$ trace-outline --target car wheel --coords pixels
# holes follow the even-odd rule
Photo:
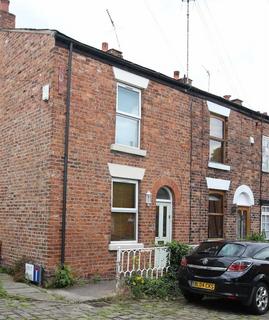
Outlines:
[[[256,314],[260,314],[258,315],[264,314],[267,312],[269,304],[269,295],[268,288],[266,284],[262,282],[258,283],[254,290],[253,298],[251,307],[253,312]]]
[[[182,293],[185,299],[190,302],[198,302],[202,300],[203,296],[202,294],[191,293],[191,292],[186,291],[182,291]]]

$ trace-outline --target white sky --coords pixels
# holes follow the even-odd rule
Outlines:
[[[118,48],[114,31],[106,12],[108,8],[116,26],[121,48],[126,59],[165,74],[172,76],[174,70],[180,70],[182,77],[186,71],[186,3],[181,0],[10,0],[10,12],[17,15],[17,27],[55,29],[80,41],[100,49],[102,41],[107,41],[110,47]],[[240,98],[246,106],[256,110],[269,112],[269,0],[190,0],[190,67],[189,76],[193,81],[193,85],[204,90],[208,91],[208,76],[206,70],[210,71],[210,92],[222,96],[229,93],[234,98]]]

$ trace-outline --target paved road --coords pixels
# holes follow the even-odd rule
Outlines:
[[[14,300],[15,299],[0,299],[0,320],[14,319],[25,320],[39,319],[46,320],[55,319],[53,320],[70,319],[110,319],[117,320],[138,319],[187,320],[191,319],[208,320],[213,320],[222,319],[229,320],[252,319],[269,319],[269,313],[261,317],[250,315],[245,311],[245,308],[235,303],[211,300],[205,300],[198,304],[192,304],[188,303],[182,298],[176,301],[171,301],[167,302],[163,301],[124,301],[109,303],[104,302],[72,304],[62,301],[52,301],[46,302]]]

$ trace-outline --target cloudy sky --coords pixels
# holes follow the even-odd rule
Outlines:
[[[95,47],[100,48],[103,41],[107,41],[110,47],[118,48],[117,42],[114,31],[106,11],[108,9],[115,24],[120,44],[120,48],[123,52],[124,58],[172,77],[174,70],[179,70],[182,76],[186,73],[186,3],[181,0],[56,0],[10,0],[10,11],[17,15],[17,27],[56,29],[78,40]],[[221,96],[229,94],[244,101],[244,105],[256,110],[269,112],[269,0],[190,0],[190,68],[189,75],[196,87],[210,92]]]

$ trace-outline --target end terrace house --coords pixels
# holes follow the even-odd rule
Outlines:
[[[265,232],[269,239],[269,116],[245,108],[239,100],[232,100],[228,97],[220,97],[198,89],[175,73],[174,77],[169,77],[126,60],[118,50],[109,49],[105,42],[101,50],[88,46],[54,30],[15,29],[15,16],[9,12],[9,0],[0,0],[0,132],[0,236],[2,265],[12,265],[23,257],[42,265],[49,275],[59,263],[67,263],[81,276],[99,275],[103,277],[111,277],[115,272],[116,249],[120,248],[140,248],[169,242],[173,239],[188,243],[197,243],[203,240],[244,238],[252,232]]]

